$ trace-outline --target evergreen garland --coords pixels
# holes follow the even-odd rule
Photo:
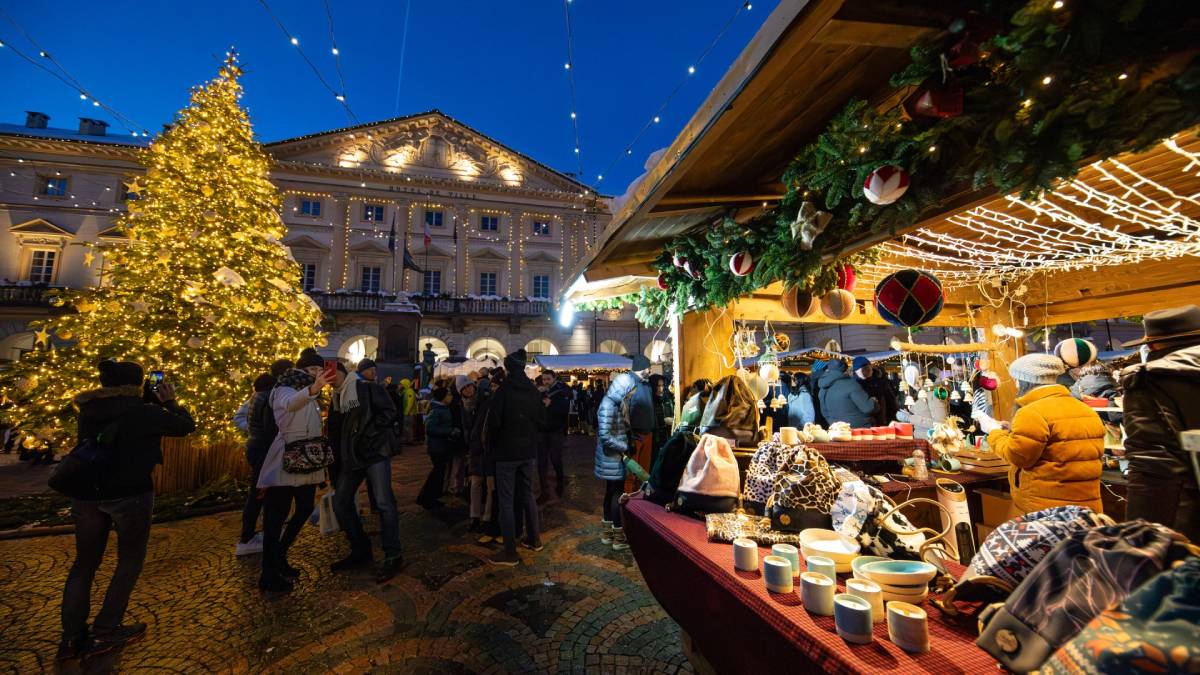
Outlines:
[[[868,251],[825,264],[820,262],[868,233],[894,232],[913,226],[928,209],[967,189],[989,189],[1033,199],[1075,175],[1082,162],[1146,148],[1164,138],[1200,123],[1200,65],[1194,39],[1200,24],[1192,3],[1167,0],[1065,0],[1058,8],[1053,0],[979,2],[979,11],[952,23],[945,39],[913,48],[910,63],[892,78],[892,86],[961,90],[963,114],[938,118],[911,117],[901,105],[880,112],[861,100],[850,101],[815,141],[800,152],[781,177],[788,190],[776,208],[740,225],[731,218],[672,240],[653,265],[667,280],[668,290],[644,289],[637,300],[639,320],[660,325],[669,313],[718,307],[781,279],[820,295],[834,288],[838,268],[873,261],[878,255]],[[864,200],[861,188],[869,172],[890,163],[904,168],[910,174],[911,186],[899,200],[883,207]],[[793,240],[790,226],[805,200],[834,216],[811,250],[804,250]],[[739,278],[728,269],[729,256],[746,250],[757,262],[753,273]],[[698,279],[673,264],[675,256],[688,261]]]

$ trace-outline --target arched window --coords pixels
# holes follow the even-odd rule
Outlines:
[[[378,340],[375,336],[365,335],[360,335],[351,338],[344,342],[338,351],[338,356],[353,365],[365,358],[375,359],[377,355],[378,344]]]
[[[34,349],[34,333],[30,332],[20,332],[8,336],[0,340],[0,362],[11,361],[17,361],[26,352]]]
[[[646,345],[644,351],[644,355],[649,359],[652,364],[659,364],[669,360],[671,353],[670,343],[664,340],[655,340]]]
[[[501,363],[506,355],[506,351],[504,347],[496,338],[481,338],[471,343],[467,351],[467,357],[475,359],[486,358],[492,358]]]
[[[544,339],[534,339],[527,343],[525,347],[526,351],[530,357],[537,355],[559,355],[559,350],[551,341]]]
[[[628,354],[628,350],[622,342],[614,339],[609,339],[601,342],[598,347],[599,352],[621,355]]]
[[[432,350],[436,355],[436,361],[439,362],[450,355],[448,345],[442,340],[436,337],[430,336],[420,336],[417,342],[418,360],[422,359],[427,344],[430,344]]]

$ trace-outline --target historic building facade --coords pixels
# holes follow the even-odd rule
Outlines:
[[[432,342],[436,352],[501,356],[520,347],[539,353],[662,351],[636,324],[628,311],[610,320],[581,314],[570,328],[560,328],[551,311],[565,274],[593,245],[610,218],[604,201],[581,184],[439,112],[430,112],[269,143],[264,147],[276,160],[271,176],[283,195],[282,217],[288,228],[286,241],[303,270],[304,285],[325,312],[330,339],[326,352],[354,359],[373,355],[379,341],[377,312],[398,292],[407,292],[422,311],[418,343]],[[120,243],[112,222],[124,209],[124,181],[141,170],[135,152],[147,139],[107,135],[104,122],[81,118],[78,130],[51,128],[45,115],[30,112],[24,125],[0,124],[0,359],[10,361],[32,345],[28,322],[50,312],[44,289],[99,284],[105,271],[102,257],[85,257],[84,242]],[[421,273],[403,266],[406,247]],[[394,251],[388,248],[394,227]]]

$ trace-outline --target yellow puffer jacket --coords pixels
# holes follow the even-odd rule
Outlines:
[[[1063,504],[1089,507],[1097,513],[1103,512],[1100,493],[1101,458],[1103,451],[1104,428],[1098,414],[1085,404],[1072,397],[1067,389],[1059,384],[1037,387],[1016,401],[1020,406],[1012,422],[1011,431],[995,430],[988,435],[988,442],[992,449],[1010,463],[1009,481],[1015,507],[1023,514]]]

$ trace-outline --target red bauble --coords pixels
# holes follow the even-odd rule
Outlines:
[[[903,168],[893,165],[884,165],[871,172],[865,180],[863,189],[865,197],[871,202],[878,205],[888,205],[899,199],[907,191],[909,184],[908,174]]]
[[[660,273],[657,278],[657,284],[660,289],[665,291],[669,289],[669,287],[666,275],[662,273]]]
[[[746,251],[742,251],[734,254],[730,257],[729,266],[731,271],[735,276],[742,277],[750,274],[754,269],[756,264],[750,253]]]
[[[850,265],[845,265],[838,269],[838,276],[837,285],[839,289],[853,292],[856,284],[856,274],[854,268]]]
[[[904,102],[904,106],[910,117],[948,118],[960,116],[963,112],[964,100],[964,90],[952,81],[946,84],[938,84],[927,81],[923,84],[910,96]]]

